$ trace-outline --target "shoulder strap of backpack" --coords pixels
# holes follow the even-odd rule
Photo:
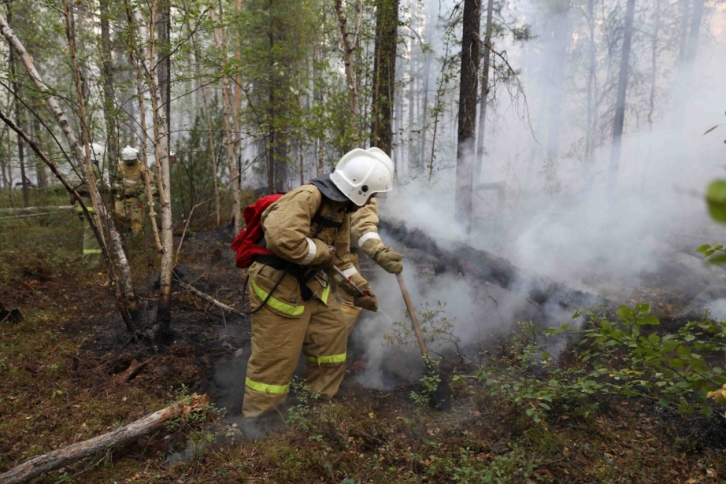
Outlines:
[[[323,229],[328,228],[339,228],[342,226],[342,222],[337,222],[325,217],[321,215],[322,207],[322,200],[321,203],[317,210],[315,215],[311,221],[317,225],[314,235],[317,236]]]

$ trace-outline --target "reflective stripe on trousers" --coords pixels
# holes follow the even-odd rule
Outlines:
[[[286,394],[289,390],[290,385],[276,385],[266,384],[254,381],[247,377],[245,383],[249,388],[262,392],[278,395]]]
[[[343,353],[338,355],[322,356],[317,357],[315,356],[306,356],[306,361],[311,363],[322,364],[337,364],[346,362],[347,353]]]

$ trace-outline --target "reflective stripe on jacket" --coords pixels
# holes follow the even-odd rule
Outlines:
[[[345,211],[347,204],[328,200],[314,185],[303,185],[289,192],[265,210],[262,216],[262,223],[267,249],[280,258],[298,265],[315,267],[321,265],[331,245],[335,250],[332,262],[348,276],[361,278],[357,282],[361,284],[368,284],[360,276],[350,260],[350,235],[349,214]],[[251,296],[251,309],[255,310],[269,295],[268,304],[273,311],[286,317],[300,317],[304,311],[304,303],[297,278],[289,274],[282,277],[284,271],[255,262],[249,269]],[[329,297],[330,287],[325,281],[313,278],[306,284],[316,297],[327,305],[331,301]],[[317,224],[312,221],[316,214],[341,224],[340,227],[328,227],[318,230]]]

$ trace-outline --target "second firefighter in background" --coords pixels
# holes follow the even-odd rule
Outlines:
[[[139,150],[128,146],[122,150],[120,160],[118,164],[116,176],[112,189],[115,196],[114,211],[117,222],[135,235],[142,233],[144,216],[144,198],[145,186],[144,177],[148,175],[148,170],[144,163],[139,160]]]

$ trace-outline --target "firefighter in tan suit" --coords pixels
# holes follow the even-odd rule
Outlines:
[[[344,376],[348,335],[346,323],[336,300],[329,292],[333,264],[367,295],[354,297],[354,305],[376,311],[377,301],[367,282],[358,272],[350,260],[350,213],[367,204],[375,193],[389,191],[392,187],[392,176],[387,167],[377,157],[357,148],[342,158],[333,174],[317,178],[285,195],[266,209],[262,216],[263,239],[260,243],[274,255],[257,256],[249,271],[249,287],[252,315],[252,353],[248,363],[242,412],[246,418],[255,418],[279,406],[286,398],[301,350],[306,358],[304,380],[311,390],[326,397],[334,397]],[[354,295],[354,289],[340,277],[340,287]]]
[[[113,189],[116,196],[114,209],[117,221],[128,229],[135,235],[141,234],[143,227],[143,194],[145,189],[144,180],[147,170],[146,166],[139,160],[139,152],[134,148],[128,146],[121,151],[121,159],[118,164],[116,179]]]
[[[378,201],[374,198],[366,205],[350,215],[351,233],[351,260],[359,272],[357,251],[361,251],[374,261],[386,271],[395,274],[402,272],[403,268],[402,260],[403,256],[387,248],[378,234]],[[349,334],[351,334],[360,315],[361,309],[353,304],[353,298],[344,291],[336,291],[336,295],[344,314]],[[370,148],[366,151],[377,157],[390,169],[392,177],[394,172],[394,166],[389,157],[379,148]]]

